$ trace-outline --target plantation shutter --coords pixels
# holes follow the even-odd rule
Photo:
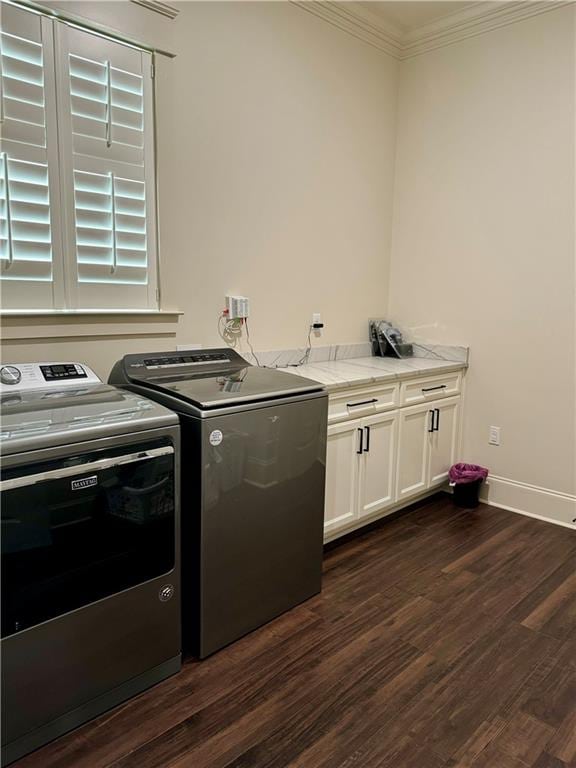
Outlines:
[[[5,4],[2,10],[2,29],[0,35],[0,115],[2,130],[0,153],[0,282],[2,289],[2,304],[4,308],[52,308],[63,303],[61,263],[58,259],[60,230],[53,66],[52,22],[38,14]],[[59,278],[60,289],[55,285]]]
[[[60,82],[59,124],[61,129],[61,151],[67,194],[66,250],[72,260],[68,263],[69,287],[73,305],[84,308],[157,308],[156,283],[155,186],[153,156],[152,59],[148,53],[76,28],[59,26],[57,40]]]

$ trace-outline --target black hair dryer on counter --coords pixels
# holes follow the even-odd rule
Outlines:
[[[369,332],[373,355],[382,357],[387,356],[401,358],[413,357],[413,345],[404,341],[402,334],[399,330],[386,320],[380,319],[374,319],[369,321]]]

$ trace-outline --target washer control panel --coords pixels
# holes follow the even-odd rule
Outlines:
[[[72,379],[87,378],[86,370],[80,364],[72,363],[66,363],[64,364],[60,364],[40,365],[40,369],[46,381],[49,381],[61,379],[67,380]]]
[[[191,366],[221,364],[228,364],[230,361],[229,356],[224,353],[203,353],[184,355],[173,355],[161,357],[148,358],[144,359],[144,365],[149,369],[168,368],[172,367]]]
[[[212,349],[183,351],[176,354],[171,351],[145,354],[127,355],[116,365],[122,368],[124,376],[150,379],[157,378],[159,374],[177,375],[181,373],[187,376],[204,375],[211,373],[216,373],[233,367],[238,368],[244,368],[250,365],[245,359],[234,350],[229,348],[210,348]]]
[[[46,362],[40,363],[7,364],[0,367],[0,392],[17,391],[26,391],[36,389],[46,389],[54,387],[76,386],[86,384],[98,384],[102,382],[92,370],[83,364],[75,363],[56,363]]]

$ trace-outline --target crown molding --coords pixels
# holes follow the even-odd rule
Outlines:
[[[390,25],[385,25],[381,19],[376,20],[374,14],[368,13],[364,9],[356,8],[356,4],[352,2],[335,2],[331,0],[290,0],[291,3],[308,12],[341,29],[351,35],[395,58],[400,58],[401,52],[400,32]]]
[[[495,7],[491,3],[479,2],[470,7],[443,17],[430,23],[411,30],[403,37],[401,59],[407,59],[443,47],[552,11],[574,4],[574,0],[516,0],[512,2],[504,2]]]
[[[176,18],[179,13],[179,9],[166,3],[162,2],[159,0],[129,0],[133,3],[160,14],[172,20]]]
[[[291,3],[389,55],[399,60],[405,60],[500,28],[545,13],[575,4],[576,0],[517,0],[499,3],[495,8],[493,3],[478,2],[468,8],[448,14],[434,21],[403,33],[401,29],[385,21],[363,5],[353,2],[339,2],[332,0],[290,0]]]

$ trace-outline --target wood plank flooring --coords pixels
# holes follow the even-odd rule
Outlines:
[[[440,495],[379,526],[326,552],[323,593],[203,662],[187,660],[182,673],[14,764],[14,768],[358,768],[563,768],[576,765],[576,535],[570,530],[483,505],[473,512],[455,509],[448,497]]]

